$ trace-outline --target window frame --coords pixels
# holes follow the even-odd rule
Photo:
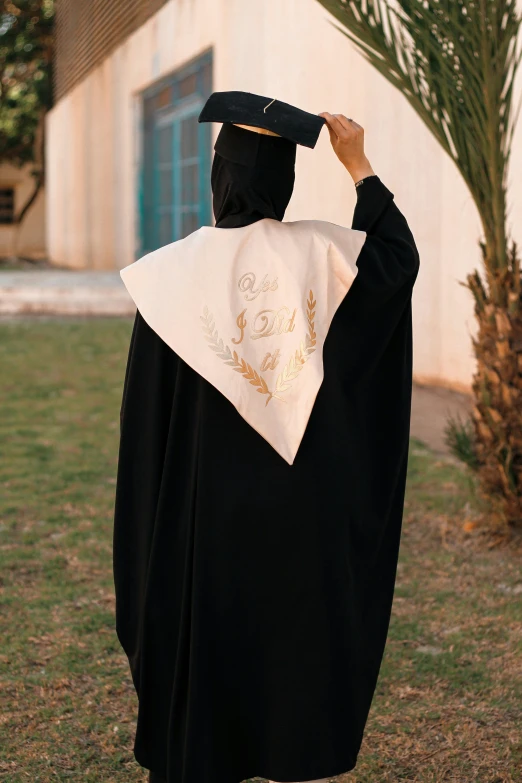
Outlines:
[[[14,225],[16,221],[16,186],[3,183],[0,186],[0,227],[8,227]],[[5,207],[2,203],[2,191],[10,192],[10,206]],[[8,210],[10,207],[9,219],[3,219],[2,213],[4,209]]]
[[[160,227],[161,216],[170,214],[172,243],[183,236],[182,225],[183,215],[188,213],[196,215],[195,227],[212,224],[210,177],[211,153],[211,129],[208,123],[197,124],[197,154],[193,160],[181,156],[181,123],[188,118],[196,118],[212,90],[212,51],[209,50],[157,81],[138,95],[138,106],[139,148],[138,153],[137,258],[165,244],[164,227]],[[167,127],[172,127],[172,147],[171,166],[173,179],[170,186],[171,204],[161,203],[160,172],[169,170],[169,161],[159,161],[160,149],[160,134]],[[189,204],[183,202],[181,189],[182,168],[198,162],[197,188],[198,200]],[[182,95],[183,89],[192,78],[197,91]]]

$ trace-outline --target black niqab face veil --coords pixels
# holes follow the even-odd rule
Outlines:
[[[296,144],[284,138],[259,133],[224,122],[216,142],[211,174],[211,181],[213,196],[213,207],[217,228],[231,228],[244,226],[265,218],[282,221],[293,191],[295,174]]]

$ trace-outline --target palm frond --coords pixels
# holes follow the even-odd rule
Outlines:
[[[507,263],[505,225],[507,170],[513,133],[521,105],[513,111],[513,86],[522,54],[519,44],[520,16],[517,11],[517,0],[369,0],[317,0],[333,17],[332,24],[346,36],[369,63],[403,94],[442,147],[455,162],[468,187],[480,214],[492,264],[500,270]]]

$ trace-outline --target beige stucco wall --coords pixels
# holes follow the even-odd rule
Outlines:
[[[0,256],[18,255],[36,259],[45,257],[46,252],[45,243],[45,201],[44,190],[42,189],[24,219],[20,227],[14,225],[0,224]],[[32,165],[30,164],[20,168],[6,163],[0,165],[0,187],[14,187],[15,214],[17,214],[26,202],[33,190],[34,180],[31,175]]]
[[[47,148],[48,162],[47,218],[49,251],[53,261],[75,267],[100,268],[124,267],[135,259],[136,182],[140,91],[212,46],[214,54],[214,90],[244,89],[294,103],[312,112],[343,112],[364,125],[368,157],[409,220],[421,253],[422,266],[414,294],[415,370],[417,378],[455,385],[469,385],[473,367],[470,336],[475,327],[470,296],[459,283],[480,261],[477,241],[481,230],[475,207],[451,160],[444,154],[404,98],[355,52],[349,42],[329,23],[327,13],[313,0],[171,0],[53,109],[48,118]],[[355,198],[352,181],[332,153],[325,130],[315,150],[298,149],[296,189],[287,219],[317,218],[350,225]],[[510,214],[513,225],[522,205],[522,147],[519,127],[512,161]]]

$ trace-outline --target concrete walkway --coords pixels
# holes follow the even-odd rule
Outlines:
[[[122,282],[118,272],[96,272],[46,269],[42,270],[12,271],[0,270],[0,316],[46,315],[51,316],[132,316],[135,312],[135,307]],[[471,407],[470,397],[462,393],[439,387],[431,387],[415,384],[413,388],[411,434],[439,453],[448,454],[444,441],[444,430],[448,415],[467,417]]]
[[[442,454],[449,454],[449,450],[444,442],[444,430],[449,416],[465,419],[470,415],[472,403],[470,395],[442,387],[426,386],[415,383],[413,389],[412,400],[411,435],[425,443],[429,448]]]
[[[0,270],[0,315],[44,314],[51,315],[132,315],[135,311],[135,306],[125,288],[118,272],[92,272],[65,270],[46,270],[8,271]]]

